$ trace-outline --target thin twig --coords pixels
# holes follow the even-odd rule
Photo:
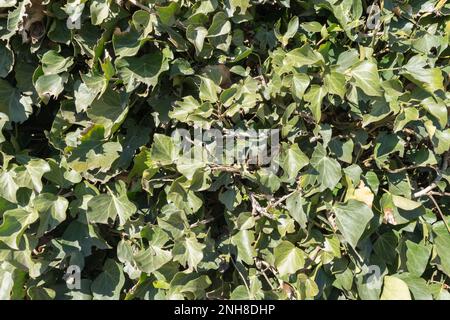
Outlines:
[[[257,268],[258,269],[265,272],[265,271],[269,270],[277,279],[279,282],[280,286],[281,286],[283,282],[282,280],[278,278],[278,272],[276,268],[272,266],[267,262],[263,260],[258,257],[255,257],[254,260],[255,260],[255,264]]]
[[[450,233],[450,229],[449,225],[448,225],[444,215],[437,202],[434,198],[430,193],[429,193],[426,195],[431,199],[435,206],[438,211],[438,212],[446,227],[448,232]]]
[[[190,225],[190,228],[192,228],[196,227],[200,225],[205,225],[215,220],[215,217],[211,217],[200,221],[198,221]]]
[[[298,191],[297,189],[287,194],[280,198],[276,201],[274,203],[270,203],[266,208],[266,212],[267,211],[272,208],[275,208],[287,199],[297,192]]]
[[[447,151],[443,156],[442,164],[441,165],[441,169],[437,171],[437,176],[433,182],[427,187],[413,194],[413,198],[418,198],[422,196],[426,195],[435,188],[436,188],[438,183],[442,178],[442,173],[446,170],[448,166],[448,162],[449,152]]]
[[[322,249],[320,246],[317,246],[308,256],[308,260],[306,261],[304,266],[301,270],[302,272],[306,272],[307,269],[313,264],[317,257],[319,253]]]
[[[148,7],[140,3],[135,0],[129,0],[130,3],[148,12],[152,13],[152,10]]]
[[[264,277],[272,289],[273,290],[275,290],[274,286],[273,286],[268,277],[266,273],[267,270],[269,270],[275,277],[279,282],[279,283],[281,287],[282,281],[281,282],[276,275],[277,273],[277,271],[271,266],[266,262],[264,260],[260,259],[257,257],[254,258],[256,267]]]
[[[249,194],[251,200],[252,208],[252,215],[256,217],[260,216],[264,216],[270,219],[275,219],[275,217],[271,214],[267,212],[266,208],[264,208],[260,205],[255,196],[251,191]]]
[[[408,166],[395,169],[391,169],[387,167],[384,167],[382,168],[390,173],[400,173],[404,171],[416,169],[421,168],[431,168],[435,169],[435,168],[429,165],[410,165],[412,166]]]
[[[241,174],[243,170],[242,170],[239,168],[238,167],[221,165],[210,164],[209,167],[210,165],[211,170],[227,172],[239,174]]]
[[[251,292],[249,287],[244,276],[243,275],[240,271],[235,262],[233,258],[230,253],[230,259],[235,269],[238,273],[243,281],[249,295],[250,296],[251,296]]]
[[[450,192],[444,192],[431,191],[427,194],[433,195],[440,196],[450,196]]]

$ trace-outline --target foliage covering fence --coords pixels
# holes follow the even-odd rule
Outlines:
[[[450,4],[443,0],[233,0],[0,0],[0,299],[450,299],[450,136],[449,119]],[[251,143],[250,134],[268,131],[277,133],[263,140],[267,145]],[[260,161],[259,153],[273,146],[266,164]],[[220,157],[226,152],[236,156],[229,161]],[[229,136],[232,144],[221,143]]]

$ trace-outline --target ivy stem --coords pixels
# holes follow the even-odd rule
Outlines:
[[[386,71],[390,71],[399,70],[403,68],[401,67],[391,67],[393,68],[388,68],[378,69],[379,72]]]

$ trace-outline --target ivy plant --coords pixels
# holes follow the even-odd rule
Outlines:
[[[39,0],[0,0],[0,299],[450,299],[450,135],[449,118],[450,96],[450,4],[441,0]],[[226,135],[265,130],[277,131],[276,150],[272,155],[271,167],[260,163],[211,161],[211,151],[218,141],[211,139],[199,144],[194,137],[198,130]],[[188,149],[173,137],[181,130],[194,140]],[[237,144],[240,155],[257,150]]]

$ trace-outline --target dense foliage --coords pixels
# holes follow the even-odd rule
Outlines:
[[[450,271],[450,144],[449,111],[450,5],[442,0],[384,0],[374,2],[362,0],[129,0],[0,0],[0,299],[449,299]],[[242,163],[218,164],[206,157],[201,161],[185,157],[192,151],[207,152],[212,143],[195,144],[187,153],[170,135],[178,128],[193,132],[195,128],[221,130],[280,129],[279,152],[272,159],[279,167],[276,172],[262,165]]]

